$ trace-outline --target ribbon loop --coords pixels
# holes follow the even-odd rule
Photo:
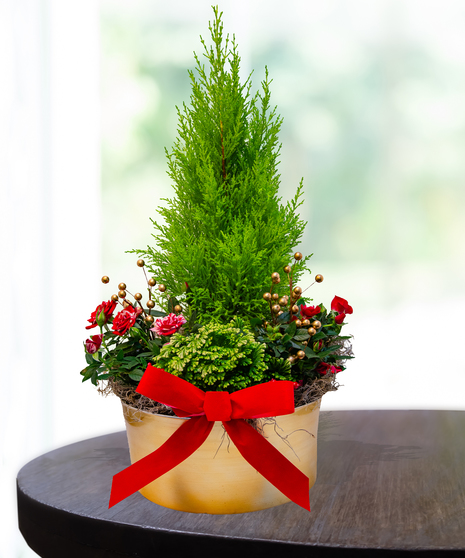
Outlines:
[[[228,392],[219,392],[207,391],[205,394],[205,398],[203,406],[207,420],[212,421],[228,421],[231,419],[232,409],[230,395]]]

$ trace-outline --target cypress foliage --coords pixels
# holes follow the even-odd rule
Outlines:
[[[213,46],[208,47],[201,37],[207,69],[195,53],[196,72],[189,72],[192,87],[191,104],[178,109],[178,137],[171,151],[167,152],[169,175],[173,183],[175,196],[166,200],[167,207],[158,209],[164,223],[152,219],[156,246],[134,251],[145,258],[147,267],[159,283],[164,283],[170,296],[182,298],[188,284],[187,300],[197,313],[197,322],[206,323],[211,320],[229,321],[233,316],[262,317],[269,314],[269,307],[261,295],[270,288],[272,271],[282,272],[283,267],[291,261],[294,250],[304,231],[305,224],[296,211],[302,203],[302,181],[290,203],[283,205],[278,195],[280,176],[277,169],[280,147],[278,136],[282,120],[270,106],[270,80],[267,71],[260,91],[251,96],[251,76],[241,85],[239,77],[240,58],[235,40],[223,35],[222,14],[214,7],[214,21],[209,26]],[[295,266],[294,281],[298,279],[305,267],[306,258]],[[287,281],[283,281],[274,292],[289,293]],[[160,298],[161,306],[167,307]]]

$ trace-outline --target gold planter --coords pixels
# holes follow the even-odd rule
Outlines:
[[[288,498],[270,483],[247,462],[228,438],[220,422],[216,422],[206,441],[191,456],[174,468],[140,490],[141,494],[151,501],[171,509],[194,513],[227,514],[257,511],[289,502]],[[307,405],[297,408],[293,414],[276,417],[276,424],[265,424],[264,431],[266,439],[311,480],[308,486],[312,487],[316,479],[317,453],[317,435],[321,399]],[[179,427],[183,421],[188,419],[142,412],[123,404],[131,461],[133,463],[148,455],[163,444]]]

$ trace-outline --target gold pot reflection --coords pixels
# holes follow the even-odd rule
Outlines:
[[[250,512],[268,508],[289,502],[288,498],[270,483],[247,462],[228,438],[220,422],[216,422],[206,441],[191,456],[174,468],[140,490],[141,494],[151,501],[168,508],[193,513],[226,514]],[[293,414],[276,417],[276,423],[265,424],[264,431],[267,440],[310,479],[310,488],[315,484],[317,460],[317,436],[320,404],[321,399],[307,405],[297,408]],[[183,421],[189,419],[146,413],[123,404],[123,408],[132,464],[160,447],[179,427]]]

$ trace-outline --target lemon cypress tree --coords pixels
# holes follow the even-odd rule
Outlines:
[[[214,319],[229,321],[233,316],[264,317],[269,307],[262,298],[263,292],[270,289],[270,273],[281,270],[291,259],[305,226],[297,211],[302,202],[302,181],[290,203],[282,204],[279,195],[280,176],[277,169],[280,146],[278,136],[282,120],[270,103],[270,81],[267,70],[259,92],[251,95],[251,76],[242,84],[239,77],[240,58],[235,40],[223,35],[222,15],[215,7],[213,21],[209,26],[212,42],[209,47],[201,37],[206,66],[195,53],[196,69],[189,72],[192,89],[189,105],[178,108],[178,137],[167,157],[170,177],[174,187],[174,196],[166,201],[168,206],[157,209],[162,221],[153,220],[155,247],[134,251],[144,257],[148,268],[158,282],[163,283],[171,296],[178,297],[188,289],[187,299],[196,312],[197,320],[204,323]],[[294,267],[294,280],[298,279],[305,267],[306,257]],[[289,289],[284,282],[275,286],[274,292],[285,294]]]

